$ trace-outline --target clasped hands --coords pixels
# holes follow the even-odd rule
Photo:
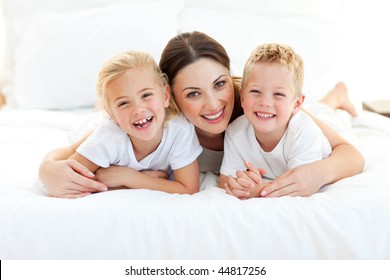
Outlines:
[[[267,172],[263,169],[257,169],[254,165],[247,161],[244,161],[245,167],[248,169],[245,171],[237,171],[236,178],[229,176],[227,181],[224,186],[226,193],[241,199],[245,199],[255,197],[262,197],[261,193],[262,189],[273,182],[267,182],[263,181],[263,176]]]

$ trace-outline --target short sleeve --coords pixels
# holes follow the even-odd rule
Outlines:
[[[180,116],[170,121],[171,123],[169,129],[170,137],[173,137],[171,150],[169,158],[169,164],[172,170],[179,169],[188,165],[195,161],[202,151],[202,147],[200,145],[193,125],[186,120],[184,116],[180,115]]]
[[[220,174],[227,176],[231,176],[236,177],[236,172],[239,170],[246,170],[246,167],[245,167],[243,162],[244,160],[241,155],[240,151],[235,142],[234,139],[231,134],[230,131],[229,126],[225,133],[224,146],[224,155],[220,171]]]
[[[108,121],[96,128],[93,132],[76,150],[78,153],[97,165],[104,168],[108,167],[112,164],[116,164],[119,160],[120,148],[125,146],[125,145],[119,136],[122,132],[120,128],[116,129],[113,124]]]
[[[331,147],[328,141],[319,128],[313,121],[309,120],[301,124],[299,128],[289,130],[287,138],[287,142],[285,146],[289,150],[284,154],[288,155],[287,164],[289,169],[294,168],[298,166],[316,161],[328,157],[331,152]]]

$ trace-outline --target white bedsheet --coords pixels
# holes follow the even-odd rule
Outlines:
[[[69,130],[84,112],[22,111],[0,111],[0,259],[7,259],[390,259],[390,119],[377,115],[363,112],[354,127],[359,147],[366,158],[366,167],[363,173],[322,188],[320,192],[308,198],[297,197],[261,198],[242,201],[227,195],[217,187],[216,178],[213,174],[206,174],[202,179],[201,192],[194,195],[178,195],[146,190],[119,190],[96,194],[80,199],[63,199],[46,197],[36,182],[38,167],[43,156],[50,150],[68,143]]]

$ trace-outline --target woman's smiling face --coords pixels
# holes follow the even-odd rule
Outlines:
[[[174,96],[177,104],[182,112],[190,122],[194,124],[196,128],[206,134],[219,134],[224,132],[231,118],[234,106],[234,90],[232,78],[228,69],[221,64],[209,58],[202,58],[180,70],[173,81],[172,87]]]

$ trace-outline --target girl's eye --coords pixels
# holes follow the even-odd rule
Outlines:
[[[200,95],[200,93],[196,91],[192,91],[194,92],[190,92],[186,95],[187,97],[188,98],[194,98]]]
[[[127,101],[123,101],[118,103],[118,107],[121,107],[119,108],[124,107],[128,105],[128,102]]]
[[[215,87],[219,88],[224,86],[226,83],[226,81],[220,81],[216,83],[215,86]]]

